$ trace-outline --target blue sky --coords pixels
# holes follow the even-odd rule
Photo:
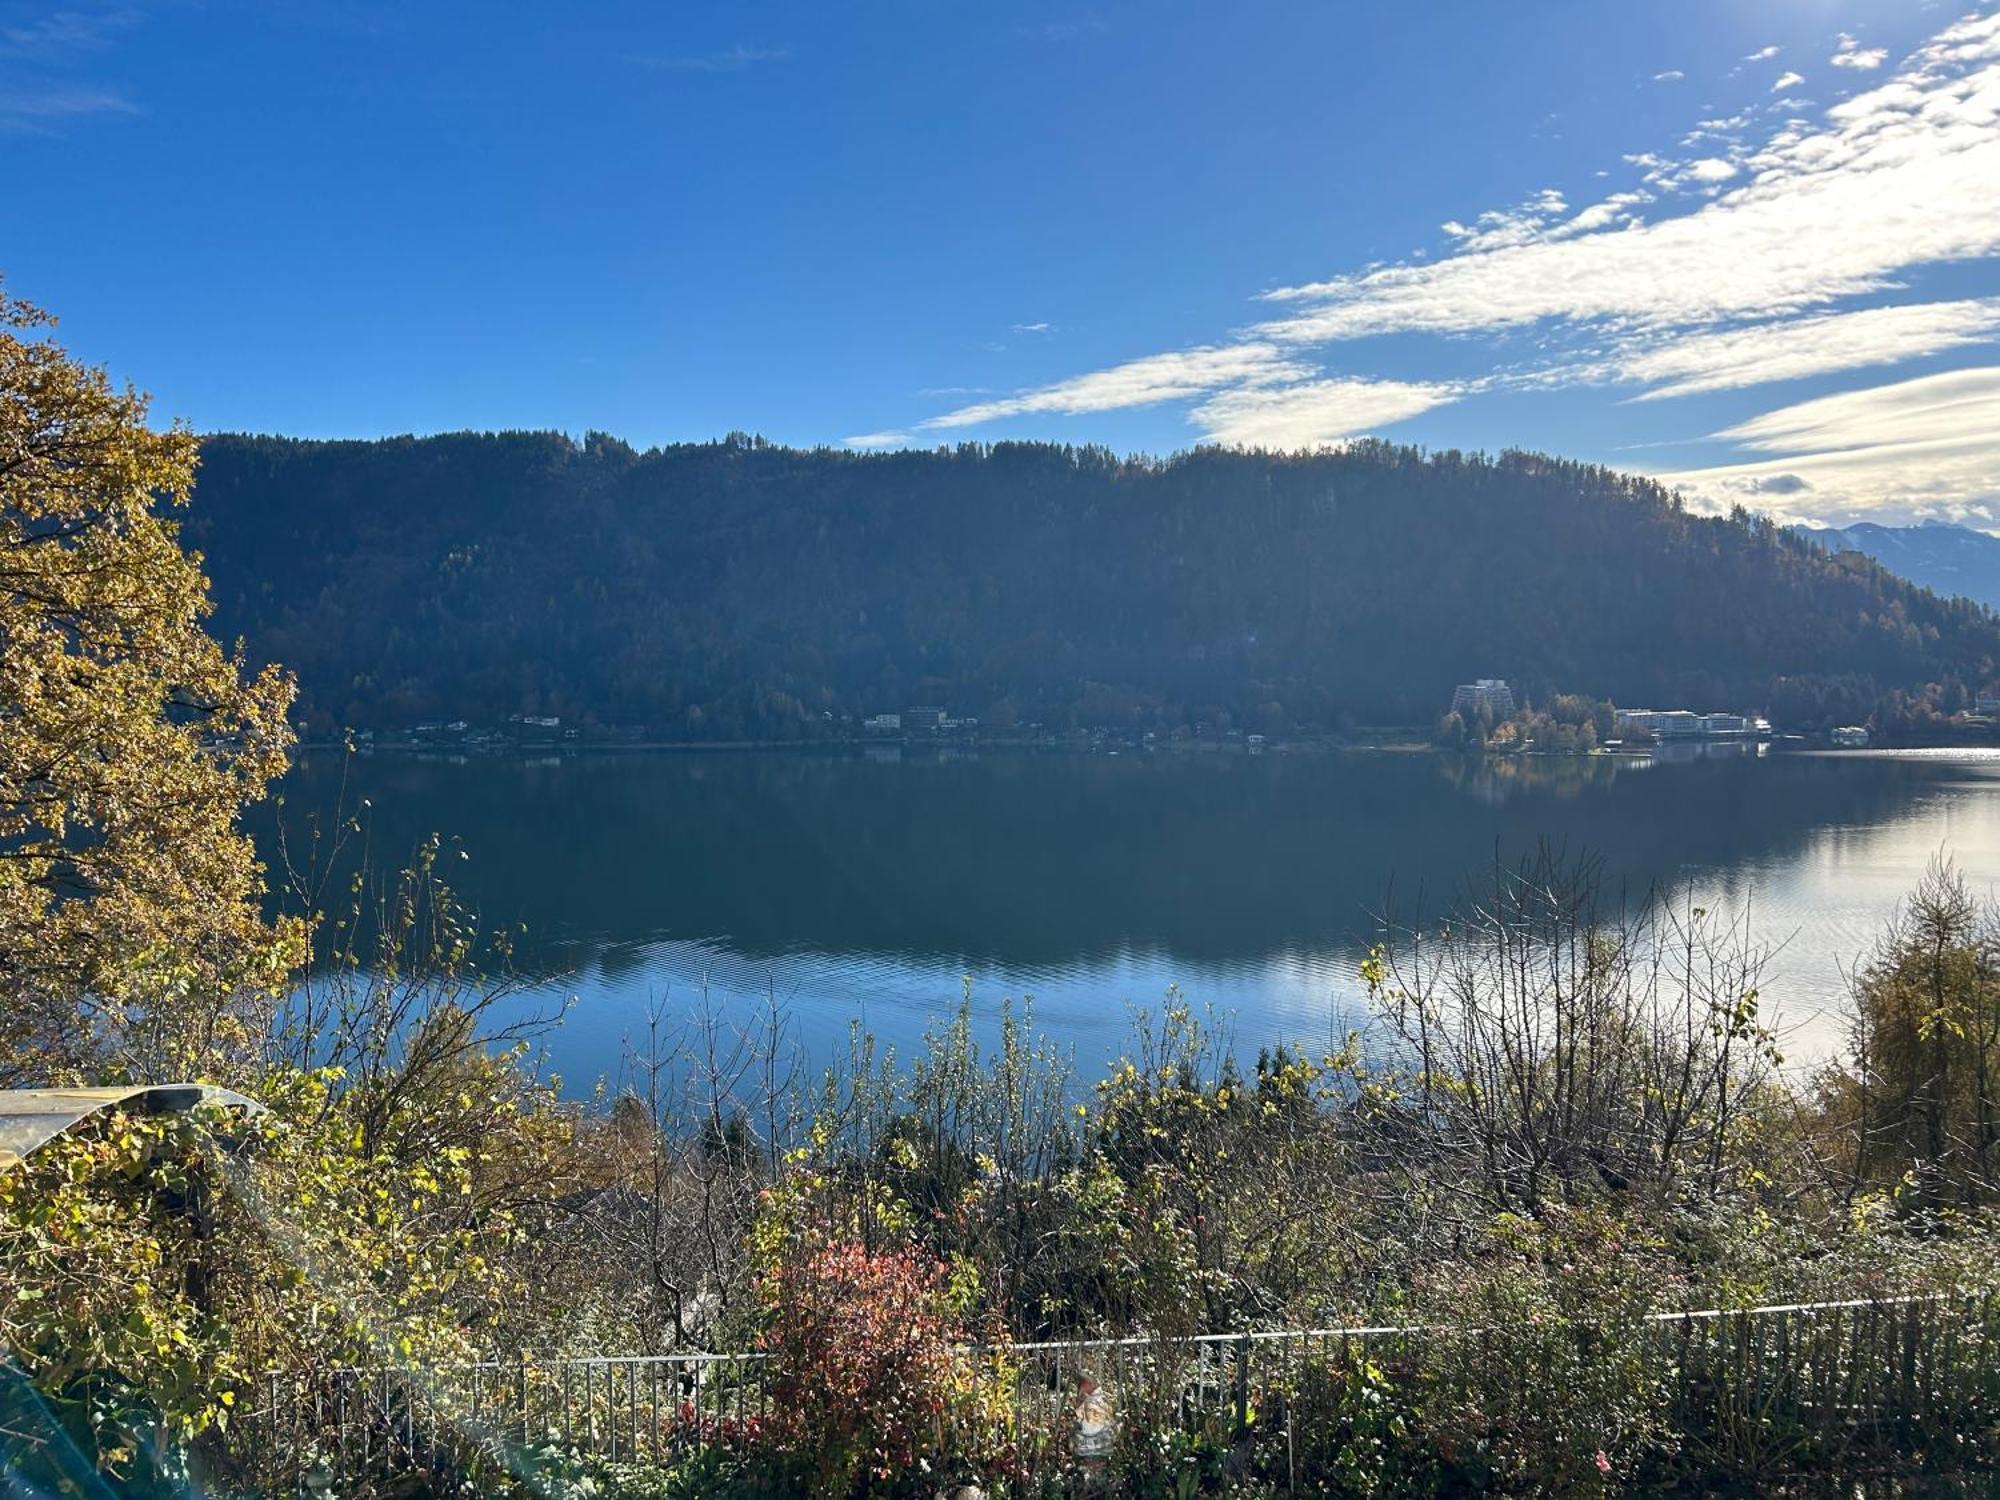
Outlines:
[[[9,292],[59,313],[63,339],[198,427],[342,436],[497,427],[605,428],[642,445],[750,429],[787,443],[874,446],[1033,436],[1164,453],[1202,440],[1305,447],[1371,432],[1440,447],[1531,446],[1665,475],[1704,505],[1740,502],[1811,520],[1945,516],[2000,530],[2000,0],[1555,0],[1507,5],[1180,0],[1091,5],[882,0],[805,4],[373,4],[323,0],[158,0],[25,6],[0,0],[0,268]]]

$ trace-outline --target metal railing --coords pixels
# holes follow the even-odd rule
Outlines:
[[[1245,1436],[1254,1429],[1281,1436],[1287,1457],[1313,1440],[1312,1384],[1368,1376],[1391,1390],[1422,1380],[1492,1404],[1595,1359],[1622,1359],[1651,1388],[1687,1442],[1721,1451],[1783,1441],[1819,1450],[1884,1451],[1964,1424],[2000,1421],[2000,1298],[1983,1293],[1659,1313],[1618,1329],[1576,1320],[1489,1327],[1388,1325],[1026,1343],[959,1349],[959,1357],[1003,1372],[1012,1395],[1012,1441],[1024,1471],[1063,1468],[1073,1455],[1076,1379],[1085,1373],[1117,1398],[1120,1424]],[[533,1452],[552,1448],[614,1462],[661,1464],[705,1446],[751,1440],[771,1411],[780,1372],[759,1352],[565,1357],[524,1353],[505,1359],[435,1367],[341,1367],[268,1374],[253,1410],[243,1413],[264,1452],[282,1457],[304,1489],[341,1488],[348,1476],[490,1465],[520,1473]],[[1490,1389],[1498,1379],[1519,1384],[1512,1392]]]

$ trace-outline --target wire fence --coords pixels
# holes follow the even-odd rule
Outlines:
[[[1452,1390],[1472,1403],[1561,1402],[1605,1364],[1617,1360],[1625,1378],[1652,1392],[1683,1445],[1732,1461],[1866,1464],[1915,1446],[1994,1432],[2000,1419],[2000,1296],[1984,1293],[1663,1313],[1617,1329],[1581,1321],[1485,1327],[1365,1326],[1013,1344],[958,1351],[972,1366],[1005,1371],[1018,1472],[1055,1473],[1075,1459],[1080,1381],[1086,1377],[1115,1401],[1118,1424],[1132,1431],[1203,1430],[1242,1440],[1254,1430],[1280,1450],[1288,1479],[1334,1417],[1312,1392],[1349,1389],[1361,1376],[1384,1389]],[[509,1358],[440,1367],[341,1367],[268,1374],[252,1410],[242,1414],[263,1453],[280,1459],[302,1491],[344,1492],[357,1477],[493,1466],[521,1473],[531,1454],[552,1449],[614,1463],[667,1464],[707,1446],[753,1440],[783,1393],[782,1371],[760,1352],[558,1357],[521,1353]],[[951,1452],[952,1434],[939,1429],[938,1452]]]

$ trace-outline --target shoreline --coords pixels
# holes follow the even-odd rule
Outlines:
[[[1251,747],[1240,741],[1161,741],[1150,744],[1121,740],[1092,741],[1003,739],[939,740],[824,738],[789,740],[686,740],[575,741],[546,744],[424,743],[401,740],[352,744],[338,739],[299,739],[292,753],[322,755],[352,749],[355,753],[432,758],[538,760],[576,756],[649,754],[678,755],[868,752],[892,750],[899,754],[945,756],[993,752],[1083,755],[1235,755],[1253,758],[1319,754],[1438,755],[1499,763],[1525,760],[1568,761],[1657,759],[1663,751],[1690,746],[1702,751],[1726,745],[1743,749],[1761,745],[1778,754],[1861,755],[1920,750],[1948,753],[1994,750],[2000,738],[1940,740],[1926,739],[1879,740],[1867,746],[1835,747],[1815,737],[1793,736],[1768,739],[1693,739],[1646,747],[1601,747],[1588,751],[1506,751],[1479,753],[1404,737],[1380,740],[1324,739],[1281,741]]]

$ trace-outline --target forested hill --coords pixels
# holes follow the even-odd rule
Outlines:
[[[1199,720],[1257,729],[1435,721],[1457,683],[1482,674],[1639,705],[1763,710],[1785,725],[1908,721],[1960,708],[2000,670],[2000,621],[1973,604],[1939,599],[1852,553],[1836,556],[1758,518],[1697,518],[1650,482],[1544,456],[1431,454],[1375,442],[1308,457],[1202,450],[1161,461],[1120,459],[1101,449],[1015,444],[875,455],[794,450],[744,438],[640,452],[604,437],[504,432],[350,443],[225,436],[207,439],[185,538],[208,557],[220,634],[297,670],[310,727],[402,727],[426,719],[545,714],[672,737],[784,737],[822,732],[827,722],[922,703],[1009,724],[1163,726]]]
[[[1955,524],[1930,521],[1917,526],[1895,527],[1865,522],[1843,529],[1805,529],[1802,534],[1829,550],[1855,550],[1875,559],[1893,572],[1943,595],[1961,595],[1992,607],[2000,607],[2000,537]]]

